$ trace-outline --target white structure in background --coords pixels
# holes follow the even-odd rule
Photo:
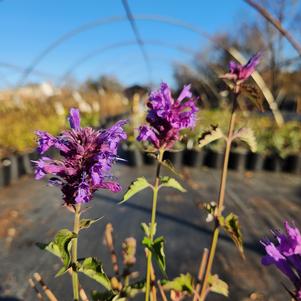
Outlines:
[[[78,104],[79,110],[82,112],[91,113],[92,111],[92,109],[89,103],[88,103],[83,99],[81,95],[78,91],[74,91],[73,93],[72,91],[72,96],[74,99]]]
[[[65,109],[62,103],[58,101],[57,101],[55,102],[54,103],[54,108],[56,112],[56,114],[60,116],[64,116],[65,114]]]
[[[48,98],[56,95],[60,95],[61,93],[60,89],[56,88],[49,82],[44,82],[40,84],[32,84],[21,87],[15,89],[5,90],[0,91],[0,100],[15,98],[21,98],[19,99],[28,98],[32,98],[44,100]]]

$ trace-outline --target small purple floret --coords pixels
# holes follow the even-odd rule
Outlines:
[[[285,229],[285,233],[278,231],[273,232],[277,241],[276,244],[268,240],[261,241],[264,247],[267,254],[262,259],[262,265],[269,265],[274,264],[284,275],[288,277],[293,284],[295,288],[294,292],[292,292],[295,296],[296,300],[301,300],[301,235],[299,229],[294,225],[290,225],[287,221],[284,223]]]
[[[172,97],[170,87],[165,83],[161,83],[159,90],[151,92],[147,103],[148,109],[146,120],[149,124],[140,126],[139,130],[139,134],[137,138],[138,141],[147,141],[153,145],[157,149],[170,149],[176,141],[180,139],[180,131],[187,128],[192,128],[195,126],[197,109],[195,99],[191,98],[190,85],[185,86],[176,101]]]
[[[52,185],[59,186],[62,190],[64,202],[67,204],[86,203],[91,201],[94,192],[98,189],[108,189],[114,192],[120,191],[121,187],[117,181],[112,179],[110,169],[117,159],[117,149],[119,144],[122,140],[126,139],[126,135],[122,127],[127,122],[123,120],[118,122],[110,128],[106,130],[95,130],[91,128],[81,128],[79,111],[71,108],[68,120],[70,124],[71,130],[66,130],[56,137],[41,131],[36,132],[38,139],[38,151],[42,154],[52,147],[60,151],[62,158],[61,160],[55,160],[45,156],[35,162],[35,178],[39,180],[48,174],[54,176],[48,181]]]
[[[69,123],[71,128],[77,130],[81,129],[80,128],[80,119],[79,110],[77,109],[71,108],[69,117],[68,118]]]
[[[262,55],[260,51],[258,53],[251,57],[248,62],[244,65],[242,65],[233,61],[230,61],[229,66],[229,72],[225,74],[222,78],[226,78],[227,79],[232,80],[238,84],[243,82],[248,79],[255,70],[255,69],[259,63]]]

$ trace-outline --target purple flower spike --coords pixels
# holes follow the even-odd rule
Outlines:
[[[256,67],[259,63],[262,55],[260,51],[258,53],[251,57],[248,62],[244,65],[241,65],[233,61],[230,61],[229,66],[229,72],[222,76],[222,78],[232,80],[236,83],[239,84],[243,82],[248,79],[255,70]]]
[[[70,126],[72,129],[79,130],[80,128],[80,119],[79,110],[77,109],[71,108],[69,118],[68,118]]]
[[[56,148],[62,156],[62,160],[55,160],[48,157],[43,157],[39,160],[34,162],[36,166],[35,175],[36,179],[40,179],[47,175],[52,175],[49,181],[49,184],[60,187],[63,194],[63,198],[66,204],[86,203],[91,201],[94,192],[98,189],[108,189],[113,192],[119,192],[121,188],[118,182],[113,180],[110,174],[110,169],[117,159],[117,150],[118,146],[122,140],[126,139],[126,135],[122,127],[127,121],[119,121],[109,129],[96,131],[91,128],[81,128],[79,112],[77,109],[71,109],[70,114],[68,119],[70,124],[71,130],[65,131],[56,137],[54,137],[45,132],[37,131],[39,149],[42,154],[51,147]]]
[[[269,265],[273,264],[294,284],[295,290],[291,293],[295,296],[296,300],[301,301],[301,237],[299,229],[295,226],[291,226],[287,221],[284,223],[285,229],[285,233],[278,231],[273,232],[277,241],[277,245],[267,240],[261,242],[263,245],[267,254],[262,259],[262,265]]]
[[[172,99],[171,91],[169,87],[166,83],[161,83],[159,90],[151,92],[147,103],[148,109],[146,120],[149,124],[140,126],[139,130],[139,134],[137,138],[138,141],[147,141],[153,145],[157,149],[168,149],[172,148],[174,144],[180,137],[180,131],[187,128],[193,128],[195,125],[197,108],[196,106],[195,99],[191,98],[190,85],[185,85],[177,100]],[[188,99],[185,102],[184,99]]]

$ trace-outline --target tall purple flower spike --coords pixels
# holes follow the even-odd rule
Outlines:
[[[53,147],[60,151],[62,158],[61,160],[55,160],[44,156],[39,160],[35,162],[35,176],[38,180],[49,174],[54,176],[49,181],[50,184],[60,187],[63,194],[63,199],[66,204],[84,203],[91,201],[94,192],[98,189],[108,189],[113,192],[118,192],[121,188],[118,182],[110,175],[110,170],[114,162],[118,159],[117,154],[117,150],[119,143],[127,137],[122,127],[127,122],[124,120],[119,121],[109,129],[96,131],[91,128],[81,128],[79,111],[76,109],[71,109],[68,119],[70,124],[71,129],[63,132],[59,136],[55,137],[46,132],[40,131],[36,132],[38,139],[38,152],[43,155],[48,149]]]
[[[169,87],[166,83],[161,83],[159,90],[151,92],[147,103],[148,109],[146,120],[149,124],[140,126],[139,130],[139,134],[137,138],[138,141],[148,141],[157,149],[163,148],[169,150],[180,137],[180,131],[187,128],[192,128],[195,126],[197,107],[194,99],[190,91],[190,85],[185,85],[178,98],[174,100],[171,95],[171,91]],[[184,99],[188,99],[185,102]]]
[[[238,84],[243,82],[248,79],[255,70],[256,67],[259,63],[262,55],[260,51],[258,53],[251,57],[248,62],[244,65],[241,65],[233,61],[230,61],[229,66],[229,72],[222,76],[222,78],[232,80]]]
[[[291,226],[286,220],[284,224],[285,228],[285,233],[278,231],[273,232],[277,241],[277,245],[268,240],[261,241],[264,247],[267,254],[262,259],[262,265],[269,265],[273,264],[294,284],[295,290],[291,293],[295,296],[296,300],[301,301],[301,235],[299,229],[295,225]]]

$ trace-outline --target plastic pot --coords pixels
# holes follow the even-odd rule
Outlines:
[[[278,172],[282,170],[283,161],[279,156],[275,154],[270,154],[272,155],[266,155],[264,159],[264,163],[263,166],[264,170]]]
[[[210,149],[208,149],[205,156],[204,161],[204,165],[212,168],[216,168],[218,169],[222,168],[223,162],[224,153],[220,152]]]
[[[33,163],[31,162],[30,153],[29,153],[22,155],[23,159],[22,162],[25,174],[31,174],[33,171]]]
[[[143,164],[142,154],[141,153],[139,149],[135,148],[130,148],[126,146],[128,145],[121,145],[121,146],[118,151],[118,156],[127,161],[121,161],[121,163],[122,163],[129,166],[142,166]]]
[[[18,179],[18,166],[17,157],[15,156],[9,156],[11,157],[3,158],[1,161],[1,177],[0,181],[2,186],[6,186],[10,184]]]
[[[295,154],[291,155],[289,155],[284,159],[283,166],[283,171],[286,172],[297,174],[301,173],[301,155]]]
[[[238,171],[244,171],[246,166],[247,155],[247,151],[243,150],[236,150],[234,149],[230,151],[229,158],[229,169],[235,170]]]
[[[196,167],[198,167],[202,165],[203,164],[204,152],[194,149],[185,149],[183,153],[183,164],[187,166]]]
[[[258,153],[249,152],[247,155],[246,162],[246,168],[247,170],[258,171],[263,169],[264,161],[264,157],[262,154]]]
[[[24,156],[26,155],[17,155],[17,161],[18,173],[18,177],[20,177],[26,174],[24,162]]]
[[[170,151],[165,151],[163,156],[163,160],[168,160],[177,168],[181,167],[182,163],[183,151],[178,151],[174,152]]]
[[[2,159],[0,163],[0,188],[5,186],[9,185],[10,181],[10,167],[11,163],[10,160],[6,159]]]

